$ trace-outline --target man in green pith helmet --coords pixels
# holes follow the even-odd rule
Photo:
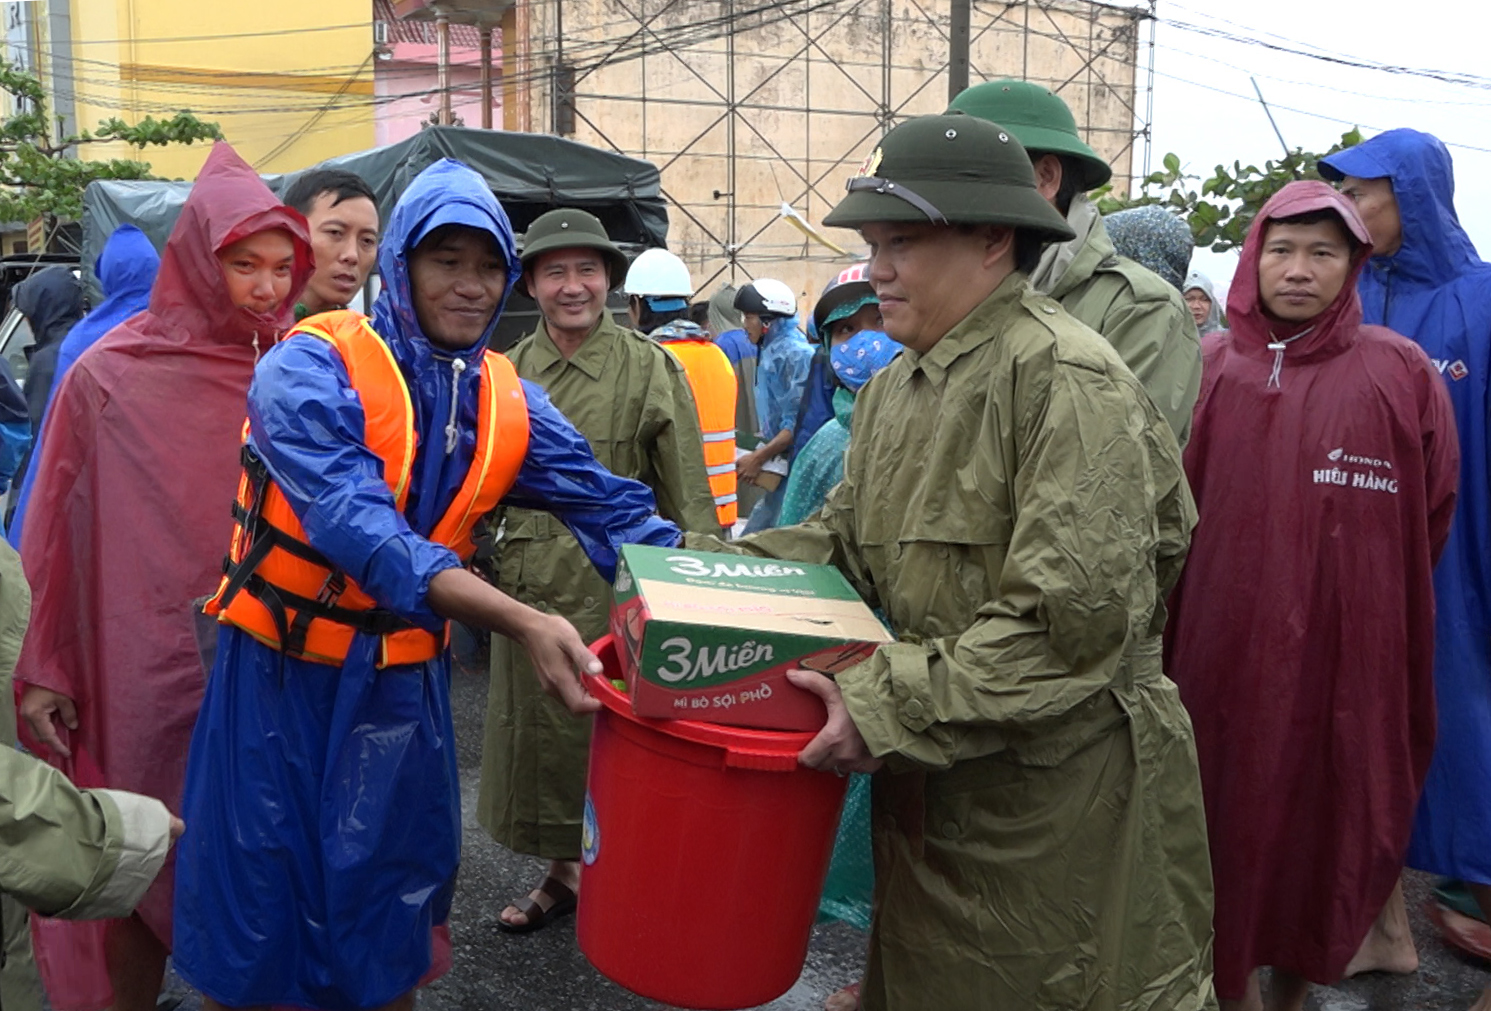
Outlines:
[[[1142,383],[1183,446],[1188,438],[1193,410],[1200,389],[1201,363],[1198,332],[1179,291],[1152,271],[1116,253],[1097,208],[1084,194],[1108,183],[1113,171],[1079,136],[1073,114],[1061,98],[1042,86],[1015,79],[980,83],[961,92],[947,111],[962,111],[1003,127],[1028,151],[1040,191],[1074,231],[1074,238],[1047,246],[1029,277],[1033,287],[1055,299],[1073,316],[1104,336]]]
[[[1180,574],[1195,516],[1173,430],[1112,346],[1027,283],[1047,244],[1071,240],[1073,230],[1039,193],[1029,158],[1011,133],[970,115],[910,119],[888,133],[824,224],[858,229],[872,251],[869,272],[887,333],[906,349],[861,389],[843,477],[814,519],[727,543],[690,533],[687,546],[836,565],[887,618],[898,640],[832,680],[805,670],[788,676],[826,702],[828,723],[799,757],[809,768],[872,773],[875,915],[861,1005],[868,1011],[929,1008],[1190,1011],[1215,1007],[1211,978],[1212,892],[1202,796],[1190,721],[1160,663],[1165,597]]]
[[[536,331],[507,352],[520,377],[544,386],[555,406],[582,431],[602,465],[618,475],[642,481],[654,491],[660,513],[686,530],[719,531],[696,408],[682,364],[659,344],[616,324],[606,308],[607,293],[624,281],[629,263],[593,215],[578,209],[556,209],[537,218],[526,232],[518,290],[537,301],[543,317]],[[580,837],[591,720],[577,718],[541,690],[524,651],[494,636],[478,818],[494,839],[512,850],[549,859],[549,871],[537,888],[502,911],[498,926],[509,932],[530,932],[574,910],[579,878]],[[611,591],[571,534],[548,514],[510,508],[497,514],[492,529],[500,531],[493,562],[499,588],[525,604],[568,618],[588,643],[606,634]]]

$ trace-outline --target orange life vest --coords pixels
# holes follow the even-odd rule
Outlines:
[[[204,610],[289,656],[340,666],[358,631],[381,636],[379,668],[434,659],[445,647],[449,629],[437,634],[415,626],[384,609],[309,544],[300,521],[248,443],[249,427],[245,424],[244,468],[234,509],[236,523],[218,592]],[[337,349],[364,410],[366,446],[383,461],[384,475],[400,512],[405,508],[417,444],[411,395],[389,347],[360,314],[344,310],[310,317],[290,333],[317,336]],[[493,510],[515,480],[527,452],[529,429],[526,399],[514,368],[504,356],[488,350],[482,358],[476,453],[454,500],[429,537],[469,561],[475,550],[472,534],[476,521]]]
[[[737,521],[736,430],[737,379],[728,357],[716,344],[706,339],[665,340],[664,346],[676,356],[684,367],[696,403],[703,440],[705,463],[720,525],[728,529]]]

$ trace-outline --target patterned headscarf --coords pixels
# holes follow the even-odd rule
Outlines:
[[[1148,205],[1117,212],[1105,217],[1104,222],[1111,241],[1119,254],[1137,262],[1157,274],[1179,290],[1188,272],[1194,244],[1189,225],[1175,214],[1160,205]]]

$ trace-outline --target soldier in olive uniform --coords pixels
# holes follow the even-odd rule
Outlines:
[[[1025,147],[1033,162],[1039,191],[1075,231],[1074,238],[1048,246],[1030,274],[1031,285],[1059,302],[1068,313],[1106,338],[1142,383],[1183,446],[1188,439],[1192,412],[1200,390],[1201,362],[1198,331],[1179,291],[1154,272],[1117,253],[1096,207],[1084,194],[1109,182],[1112,170],[1078,135],[1075,119],[1062,99],[1042,86],[1015,79],[981,83],[965,90],[954,99],[948,111],[963,111],[1001,126]]]
[[[119,790],[76,788],[60,771],[16,750],[13,706],[0,706],[0,896],[7,907],[21,910],[21,927],[26,928],[26,907],[46,916],[68,919],[102,919],[128,916],[163,866],[170,843],[184,827],[157,799]],[[17,551],[0,539],[0,698],[10,699],[13,673],[30,616],[31,595]],[[32,965],[30,987],[0,989],[0,1005],[7,1011],[42,1006],[41,988]],[[21,963],[15,949],[0,949],[0,970],[15,970],[29,963],[29,944],[21,950],[27,961]]]
[[[1173,430],[1111,346],[1027,283],[1045,243],[1071,239],[1072,230],[1038,193],[1028,155],[1006,130],[970,115],[910,119],[889,132],[825,224],[858,228],[872,250],[870,274],[887,331],[906,351],[859,392],[844,476],[815,519],[724,544],[691,535],[688,545],[836,565],[889,620],[898,640],[833,680],[802,670],[789,676],[827,703],[828,724],[799,757],[810,768],[872,772],[875,908],[862,1007],[987,1009],[1038,1008],[1187,1011],[1215,1006],[1211,980],[1212,894],[1204,814],[1190,721],[1160,663],[1164,600],[1179,574],[1195,519]]]
[[[686,530],[720,531],[706,469],[697,412],[683,366],[660,345],[615,323],[605,306],[608,291],[623,282],[629,263],[594,216],[577,209],[560,209],[537,218],[526,233],[519,290],[537,300],[544,321],[507,353],[521,378],[543,385],[553,402],[586,437],[600,463],[615,474],[644,482],[654,492],[660,513]],[[489,703],[478,809],[478,818],[495,840],[513,850],[550,859],[549,873],[536,890],[501,912],[500,927],[513,933],[534,930],[574,909],[590,726],[543,692],[525,654],[503,637],[493,637]],[[498,587],[523,603],[566,617],[589,643],[607,632],[610,589],[568,530],[544,513],[508,508],[493,521],[500,534],[494,561]]]

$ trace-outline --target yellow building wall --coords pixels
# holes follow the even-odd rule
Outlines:
[[[71,72],[79,128],[93,130],[101,120],[116,116],[133,123],[148,115],[163,120],[184,109],[217,124],[242,157],[262,173],[286,172],[311,165],[333,156],[369,148],[374,144],[373,32],[369,0],[71,0]],[[120,143],[83,146],[83,158],[132,157],[149,163],[155,175],[170,178],[194,178],[211,144],[146,148],[137,152]],[[67,76],[69,69],[54,53],[50,74]]]

